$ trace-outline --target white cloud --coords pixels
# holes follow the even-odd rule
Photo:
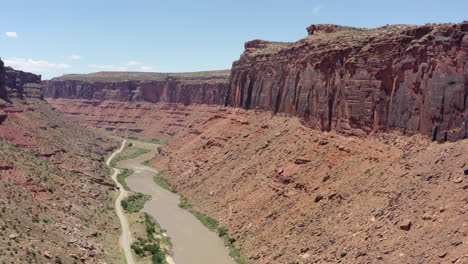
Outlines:
[[[144,63],[137,61],[128,61],[128,62],[123,65],[125,65],[130,66],[134,66],[141,65]]]
[[[321,12],[321,11],[323,8],[323,6],[319,6],[321,5],[314,7],[312,11],[312,12],[315,16],[319,16]]]
[[[16,69],[25,71],[30,72],[47,72],[53,70],[70,68],[72,66],[62,63],[52,63],[45,60],[35,60],[28,58],[19,58],[13,57],[15,58],[4,59],[5,65],[10,66]]]
[[[90,64],[92,65],[88,65],[88,67],[101,70],[110,71],[126,71],[127,69],[128,68],[123,66],[109,65],[102,65]]]
[[[149,66],[141,66],[140,69],[141,71],[150,72],[148,71],[153,71],[153,67]]]
[[[14,38],[18,38],[18,36],[17,32],[5,32],[5,35],[8,37]]]
[[[73,55],[69,56],[70,59],[75,60],[80,60],[81,58],[81,56],[77,55]]]

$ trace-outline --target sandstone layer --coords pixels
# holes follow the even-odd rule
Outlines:
[[[41,76],[32,73],[15,70],[10,67],[5,67],[5,81],[7,96],[9,99],[18,98],[22,99],[25,98],[36,98],[43,99],[43,94],[42,87]]]
[[[235,245],[248,257],[249,263],[262,264],[302,263],[464,263],[466,248],[466,198],[467,180],[462,171],[468,164],[468,140],[439,144],[419,135],[409,137],[391,133],[381,133],[364,138],[339,134],[335,132],[321,132],[303,125],[299,119],[275,115],[269,112],[217,106],[152,104],[147,102],[139,103],[58,99],[47,100],[73,120],[112,133],[149,139],[156,138],[168,140],[168,145],[161,147],[153,164],[183,197],[188,199],[197,210],[219,219],[237,241]]]
[[[468,21],[458,24],[440,24],[420,26],[395,25],[371,29],[365,29],[327,25],[313,25],[307,28],[309,36],[294,43],[284,43],[256,40],[245,43],[245,51],[237,62],[233,63],[230,85],[226,105],[237,107],[260,109],[286,113],[303,118],[308,125],[326,131],[334,130],[350,134],[364,135],[379,131],[398,130],[405,134],[421,133],[439,141],[452,141],[467,137],[468,127],[467,95],[468,91]]]
[[[132,101],[146,101],[155,103],[160,102],[166,103],[195,104],[214,104],[223,105],[226,95],[229,79],[229,71],[213,71],[209,72],[179,73],[148,73],[126,72],[101,72],[97,73],[80,75],[80,74],[67,75],[44,82],[44,92],[46,97],[59,98],[90,99],[103,100]]]
[[[5,86],[6,76],[5,69],[3,61],[0,60],[0,99],[6,100],[7,99],[6,84]]]

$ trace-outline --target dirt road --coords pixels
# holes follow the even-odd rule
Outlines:
[[[126,260],[127,264],[133,264],[135,263],[132,255],[130,246],[131,244],[131,234],[129,229],[129,225],[126,217],[121,206],[121,202],[128,194],[121,184],[117,180],[117,176],[120,172],[120,170],[112,167],[113,171],[112,178],[114,180],[120,191],[119,195],[115,202],[115,209],[120,221],[122,230],[121,245],[124,250]],[[110,163],[114,157],[124,149],[127,140],[123,140],[121,147],[117,150],[110,156],[106,162],[106,165],[110,166]]]

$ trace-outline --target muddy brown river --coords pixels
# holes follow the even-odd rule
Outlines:
[[[164,189],[153,181],[153,177],[157,172],[155,169],[142,165],[143,161],[151,159],[155,154],[157,145],[136,141],[130,141],[138,148],[150,149],[152,151],[133,159],[125,160],[118,163],[118,167],[133,169],[135,173],[126,178],[126,182],[132,191],[139,192],[152,196],[152,199],[146,203],[142,211],[146,212],[155,218],[171,239],[173,246],[173,259],[176,264],[235,264],[234,260],[229,256],[229,251],[224,245],[223,240],[215,233],[211,231],[201,224],[192,214],[185,210],[178,207],[180,200],[178,195]]]

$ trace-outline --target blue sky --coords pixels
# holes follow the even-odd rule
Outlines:
[[[352,1],[346,0],[193,0],[112,0],[40,0],[23,0],[5,1],[0,2],[0,56],[7,64],[20,69],[41,74],[46,79],[66,73],[84,73],[107,70],[174,72],[229,69],[233,61],[239,58],[245,41],[256,39],[279,41],[295,41],[306,36],[306,27],[311,24],[327,23],[361,27],[374,27],[390,24],[423,24],[429,22],[460,22],[468,19],[468,0],[385,1],[371,0]]]

